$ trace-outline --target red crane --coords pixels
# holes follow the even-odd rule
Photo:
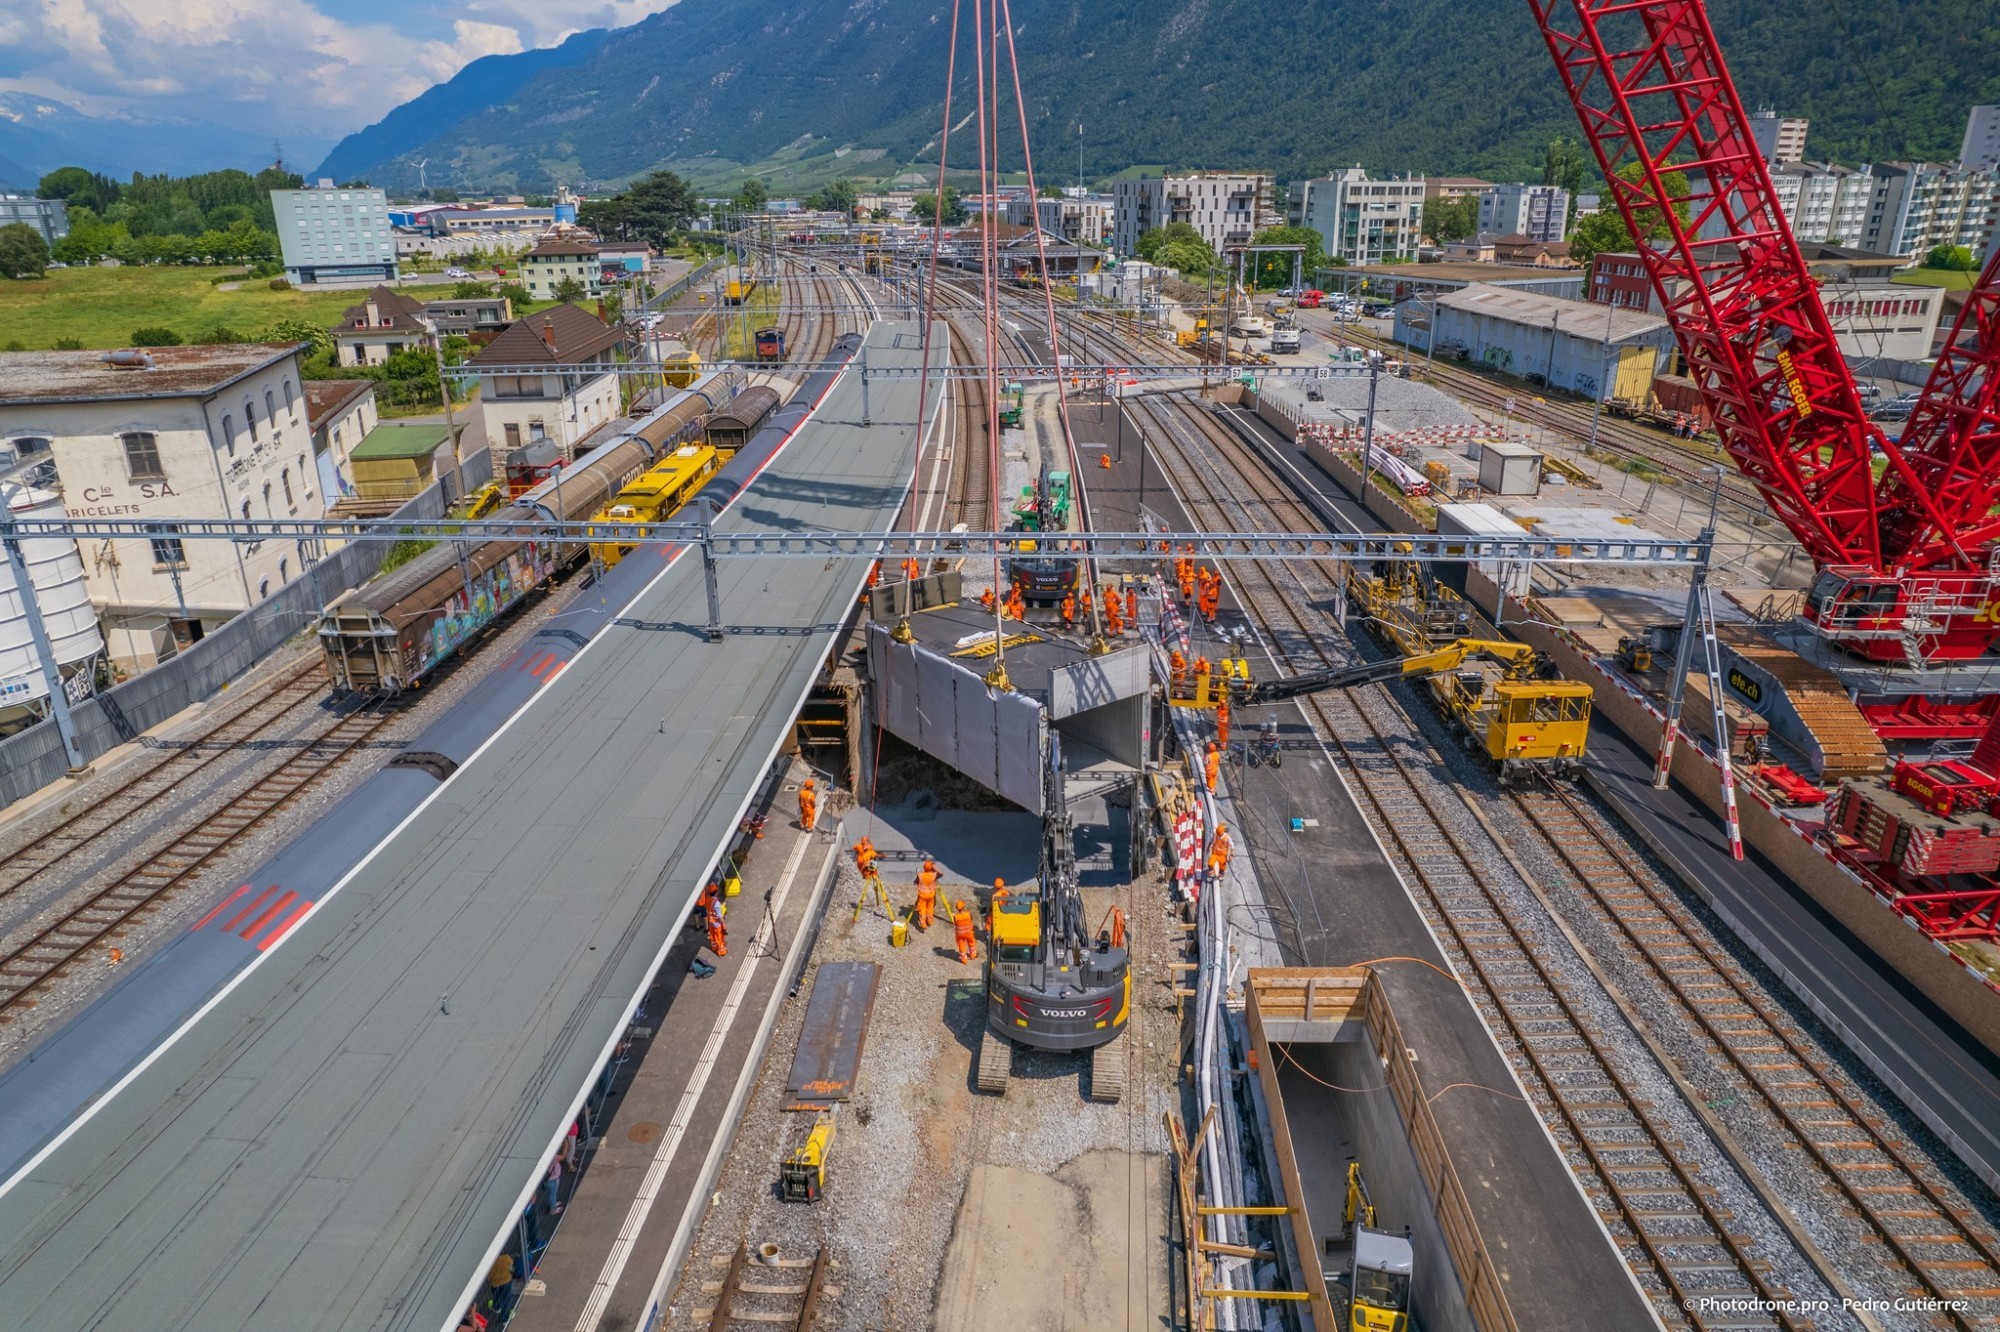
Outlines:
[[[2000,245],[1992,256],[1899,441],[1869,421],[1808,269],[1785,220],[1701,0],[1529,0],[1578,116],[1701,393],[1724,448],[1819,567],[1804,613],[1820,633],[1864,657],[1884,661],[1974,657],[2000,636],[2000,598],[1995,561],[2000,532]]]

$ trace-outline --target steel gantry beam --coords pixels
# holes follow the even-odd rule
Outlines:
[[[1097,363],[1057,367],[1045,364],[934,364],[927,370],[914,366],[861,368],[858,364],[826,362],[709,361],[703,364],[704,371],[791,375],[847,366],[849,372],[868,380],[903,380],[925,377],[937,379],[983,379],[991,370],[1008,379],[1029,383],[1052,382],[1059,378],[1096,380],[1108,374],[1127,380],[1148,381],[1200,381],[1204,365],[1200,363],[1143,365]],[[1365,376],[1365,368],[1330,365],[1230,365],[1227,370],[1261,378],[1325,380]],[[581,379],[604,375],[657,380],[664,372],[661,365],[645,362],[632,362],[575,372],[574,378]],[[461,381],[493,375],[547,374],[547,366],[482,365],[475,370],[447,368],[447,374]],[[1210,363],[1206,367],[1212,379],[1220,368]]]
[[[716,531],[699,522],[608,523],[527,520],[273,519],[184,519],[172,521],[80,518],[16,519],[13,524],[18,537],[151,540],[167,535],[179,540],[218,540],[247,543],[270,539],[362,541],[601,541],[614,538],[621,544],[663,543],[702,546],[716,558],[875,558],[948,554],[1013,555],[1025,538],[1059,554],[1099,560],[1165,558],[1170,551],[1186,550],[1216,560],[1290,559],[1327,562],[1525,562],[1697,567],[1712,547],[1712,541],[1621,538],[1501,537],[1384,533],[1079,532],[1029,537],[1020,531]]]

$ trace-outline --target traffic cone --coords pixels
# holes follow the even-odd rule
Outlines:
[[[1100,467],[1104,470],[1109,470],[1112,466],[1110,457],[1108,453],[1100,453]]]

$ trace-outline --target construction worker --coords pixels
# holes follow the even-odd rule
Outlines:
[[[982,608],[990,612],[996,606],[996,596],[993,588],[989,586],[981,592],[980,601]]]
[[[873,877],[875,872],[874,867],[878,854],[870,838],[865,835],[852,847],[858,871],[865,880]]]
[[[1217,742],[1224,750],[1229,746],[1230,710],[1226,684],[1217,702],[1216,711]]]
[[[1188,561],[1183,563],[1178,576],[1180,594],[1184,603],[1193,603],[1196,593],[1196,580],[1192,562]]]
[[[1179,648],[1171,650],[1170,663],[1171,694],[1177,697],[1183,694],[1186,680],[1187,666],[1185,657]]]
[[[1109,634],[1115,637],[1123,634],[1123,622],[1120,611],[1120,602],[1115,592],[1107,591],[1103,599],[1106,617],[1106,627]]]
[[[718,895],[709,895],[706,905],[706,919],[708,943],[711,952],[719,959],[727,956],[726,930],[723,905]]]
[[[952,920],[958,957],[960,963],[967,963],[977,959],[977,942],[973,918],[962,899],[955,903]]]
[[[902,573],[906,581],[915,582],[920,575],[920,564],[915,558],[905,558],[901,564]]]
[[[881,567],[880,560],[871,564],[867,580],[867,587],[872,589],[879,585]]]
[[[1078,602],[1079,613],[1087,618],[1091,614],[1093,602],[1092,593],[1088,582],[1080,583]]]
[[[1211,843],[1211,848],[1208,860],[1209,873],[1213,879],[1220,879],[1225,874],[1231,850],[1231,844],[1226,825],[1218,822]]]
[[[1022,592],[1018,584],[1012,584],[1007,595],[1006,608],[1007,617],[1017,621],[1024,620],[1026,608]]]
[[[919,929],[927,931],[933,923],[937,901],[938,872],[933,860],[926,858],[917,877],[917,892],[915,908],[915,921]]]
[[[812,777],[808,777],[801,784],[798,795],[799,807],[799,823],[802,830],[809,832],[813,830],[816,821],[817,799],[816,783]]]
[[[1219,774],[1221,757],[1219,748],[1212,740],[1207,747],[1204,771],[1206,787],[1211,793],[1215,790]]]
[[[1066,628],[1073,628],[1077,606],[1074,594],[1066,592],[1062,599],[1060,608],[1063,621]]]
[[[1135,629],[1139,627],[1138,596],[1136,590],[1129,585],[1124,592],[1124,612],[1125,620]]]
[[[1205,656],[1197,658],[1193,670],[1193,696],[1198,703],[1206,701],[1209,696],[1208,691],[1211,683],[1212,667],[1207,658]]]

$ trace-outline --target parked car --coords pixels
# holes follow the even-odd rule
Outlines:
[[[461,267],[450,267],[445,270],[444,275],[447,277],[457,279],[469,279],[472,275],[469,271]]]

